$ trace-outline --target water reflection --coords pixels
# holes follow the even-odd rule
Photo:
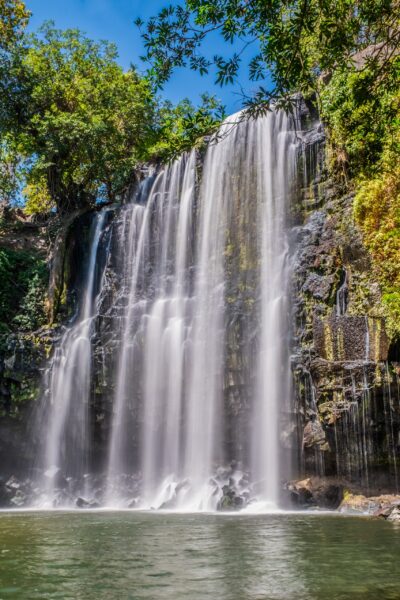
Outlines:
[[[97,512],[99,513],[0,514],[0,599],[15,598],[19,600],[69,599],[100,600],[121,599],[178,600],[183,599],[264,600],[399,600],[400,576],[397,563],[400,552],[400,530],[387,523],[363,519],[303,515],[245,516],[186,515]]]

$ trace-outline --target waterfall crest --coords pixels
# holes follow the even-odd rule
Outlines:
[[[102,348],[106,377],[106,393],[109,410],[105,458],[99,469],[103,483],[96,489],[80,492],[95,495],[98,503],[112,506],[209,510],[258,502],[270,508],[278,505],[283,467],[279,447],[280,414],[290,406],[288,266],[287,215],[295,178],[297,147],[294,118],[276,110],[255,120],[244,119],[243,112],[232,116],[222,125],[217,138],[211,139],[201,165],[198,152],[194,150],[144,181],[132,202],[116,212],[111,226],[111,241],[100,293],[96,297],[93,274],[104,224],[104,211],[94,221],[90,255],[80,315],[64,335],[50,365],[51,381],[48,395],[51,406],[43,467],[50,477],[53,471],[90,480],[91,464],[87,459],[91,443],[87,414],[90,396],[92,341],[94,329],[100,341],[107,324],[113,335],[112,343]],[[69,467],[76,454],[81,462],[79,467]],[[57,487],[54,482],[50,491],[54,495]]]

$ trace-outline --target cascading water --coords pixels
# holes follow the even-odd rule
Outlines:
[[[194,180],[194,166],[195,153],[183,158],[157,176],[150,190],[145,206],[136,204],[129,209],[128,284],[127,300],[123,318],[124,322],[121,349],[119,360],[108,468],[107,500],[113,503],[117,500],[115,489],[119,478],[128,471],[133,450],[128,446],[129,424],[126,418],[126,412],[132,404],[132,387],[138,384],[132,377],[132,367],[137,359],[142,363],[141,382],[143,400],[140,418],[142,422],[140,460],[143,476],[142,494],[144,499],[154,495],[156,485],[162,475],[177,473],[180,460],[180,423],[184,364],[185,356],[184,344],[187,336],[189,303],[188,290],[190,283],[187,270],[190,264],[192,236],[191,224],[193,216]],[[165,420],[165,430],[159,424]]]
[[[84,285],[83,301],[75,321],[65,332],[55,352],[48,369],[49,379],[48,391],[49,409],[46,441],[40,463],[44,468],[46,498],[54,499],[58,476],[80,479],[88,469],[88,454],[89,450],[88,403],[91,378],[91,339],[96,311],[96,300],[94,296],[97,252],[107,213],[103,211],[96,215],[92,225],[91,248]]]
[[[100,300],[95,298],[93,274],[104,217],[97,217],[80,317],[64,336],[51,362],[50,415],[44,465],[49,476],[56,470],[79,477],[90,469],[86,457],[90,443],[87,419],[91,375],[91,339],[95,327],[99,333],[111,322],[112,343],[102,350],[107,378],[106,393],[110,414],[102,493],[96,499],[104,505],[207,510],[234,504],[237,508],[257,499],[269,508],[278,506],[282,467],[279,436],[281,411],[287,411],[290,401],[288,269],[286,221],[295,174],[297,147],[294,118],[279,111],[251,121],[241,112],[224,122],[217,138],[209,142],[199,179],[198,152],[194,150],[143,183],[133,202],[118,211],[111,226],[111,242]],[[70,467],[79,455],[80,466]]]
[[[288,202],[295,174],[296,156],[297,149],[293,132],[288,131],[293,124],[283,113],[274,113],[264,122],[260,120],[253,123],[251,129],[256,140],[249,139],[250,146],[254,147],[257,170],[257,189],[261,235],[261,318],[257,392],[253,409],[253,423],[254,441],[252,451],[252,475],[255,481],[260,482],[260,497],[274,506],[278,506],[281,471],[279,448],[280,415],[285,410],[290,411],[290,389],[289,342],[288,338],[289,324],[288,317],[289,305],[288,292],[289,274],[288,255],[289,249],[286,234],[286,220],[289,207]]]

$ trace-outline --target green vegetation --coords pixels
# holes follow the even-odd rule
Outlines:
[[[399,120],[400,94],[399,90],[400,60],[396,56],[383,64],[371,58],[359,69],[339,69],[333,73],[331,80],[321,91],[321,108],[324,119],[330,133],[330,139],[334,160],[341,160],[341,166],[347,169],[352,178],[371,176],[383,168],[391,168],[395,163],[395,155],[399,149]]]
[[[4,59],[4,53],[10,50],[21,37],[22,33],[28,22],[29,18],[29,14],[23,2],[18,0],[0,0],[0,13],[1,17],[0,24],[0,50],[3,54],[2,58]]]
[[[371,255],[374,268],[382,287],[384,306],[388,319],[390,333],[396,336],[400,334],[400,273],[398,267],[400,252],[400,169],[399,165],[400,143],[400,58],[395,56],[383,64],[378,60],[369,60],[361,69],[352,71],[338,70],[321,93],[323,114],[330,133],[334,169],[348,177],[356,192],[354,207],[355,218],[362,231],[365,244]]]
[[[400,7],[397,0],[268,0],[188,0],[168,6],[145,24],[140,18],[136,22],[142,31],[146,52],[145,58],[149,64],[149,77],[160,86],[168,80],[175,68],[187,66],[201,74],[214,70],[216,82],[222,84],[236,82],[246,48],[255,49],[248,65],[249,78],[254,81],[266,80],[271,76],[272,84],[267,90],[261,85],[252,96],[245,98],[250,108],[264,110],[270,101],[279,99],[285,103],[293,92],[314,93],[321,85],[320,75],[350,65],[352,54],[376,42],[383,42],[385,48],[400,46],[400,37],[398,29]],[[235,41],[235,49],[227,58],[218,54],[210,59],[204,45],[211,34],[219,34],[226,43],[227,49]]]
[[[154,144],[150,145],[147,151],[148,160],[157,160],[161,162],[166,162],[179,156],[182,152],[187,151],[195,146],[203,143],[204,137],[214,132],[224,117],[224,109],[215,97],[203,94],[201,106],[194,107],[190,101],[184,100],[175,106],[168,102],[164,103],[160,108],[157,115],[157,124]]]
[[[176,107],[160,101],[148,79],[141,77],[133,66],[126,72],[118,65],[116,47],[106,42],[95,43],[76,30],[59,31],[48,22],[33,36],[23,32],[28,16],[21,2],[6,2],[10,16],[1,54],[0,83],[2,102],[0,109],[0,197],[10,202],[18,201],[23,190],[25,209],[28,214],[45,213],[52,211],[62,214],[81,208],[94,206],[99,201],[112,202],[122,197],[134,179],[136,169],[143,161],[168,160],[196,143],[197,139],[212,131],[221,118],[221,108],[214,98],[204,96],[202,105],[197,109],[185,100]],[[7,12],[3,2],[0,6],[0,17],[7,24]]]
[[[46,322],[45,303],[48,280],[48,271],[45,262],[42,257],[32,252],[0,248],[0,333],[6,333],[16,328],[25,331],[35,330]]]
[[[148,84],[132,69],[125,73],[116,63],[116,49],[107,43],[94,44],[77,31],[71,30],[63,32],[46,25],[40,32],[40,37],[29,38],[29,43],[22,61],[20,78],[27,82],[25,93],[29,98],[24,104],[25,114],[23,119],[17,117],[14,122],[14,142],[23,158],[29,161],[26,177],[27,209],[33,212],[42,202],[47,209],[52,201],[59,211],[65,211],[92,204],[99,198],[113,200],[124,191],[146,143],[154,109],[154,101]]]
[[[399,268],[400,246],[400,169],[399,165],[387,165],[384,160],[380,171],[374,176],[359,181],[355,203],[355,216],[363,231],[365,243],[372,256],[374,268],[379,278],[383,293],[383,302],[387,313],[390,333],[396,336],[400,335],[400,273]]]

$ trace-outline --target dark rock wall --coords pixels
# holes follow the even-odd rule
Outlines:
[[[303,150],[299,162],[299,182],[303,186],[293,210],[292,246],[293,250],[293,349],[292,363],[295,385],[295,410],[299,435],[298,474],[339,476],[369,492],[384,490],[393,491],[398,487],[398,464],[400,457],[400,400],[396,343],[388,338],[382,313],[379,285],[373,278],[369,259],[353,219],[353,195],[327,176],[325,138],[317,126],[311,126],[306,111],[303,120]]]
[[[17,473],[26,473],[27,466],[32,460],[32,450],[31,425],[33,417],[34,407],[41,395],[41,384],[46,361],[51,352],[55,338],[54,332],[44,328],[33,334],[14,334],[2,337],[0,349],[0,478]]]

